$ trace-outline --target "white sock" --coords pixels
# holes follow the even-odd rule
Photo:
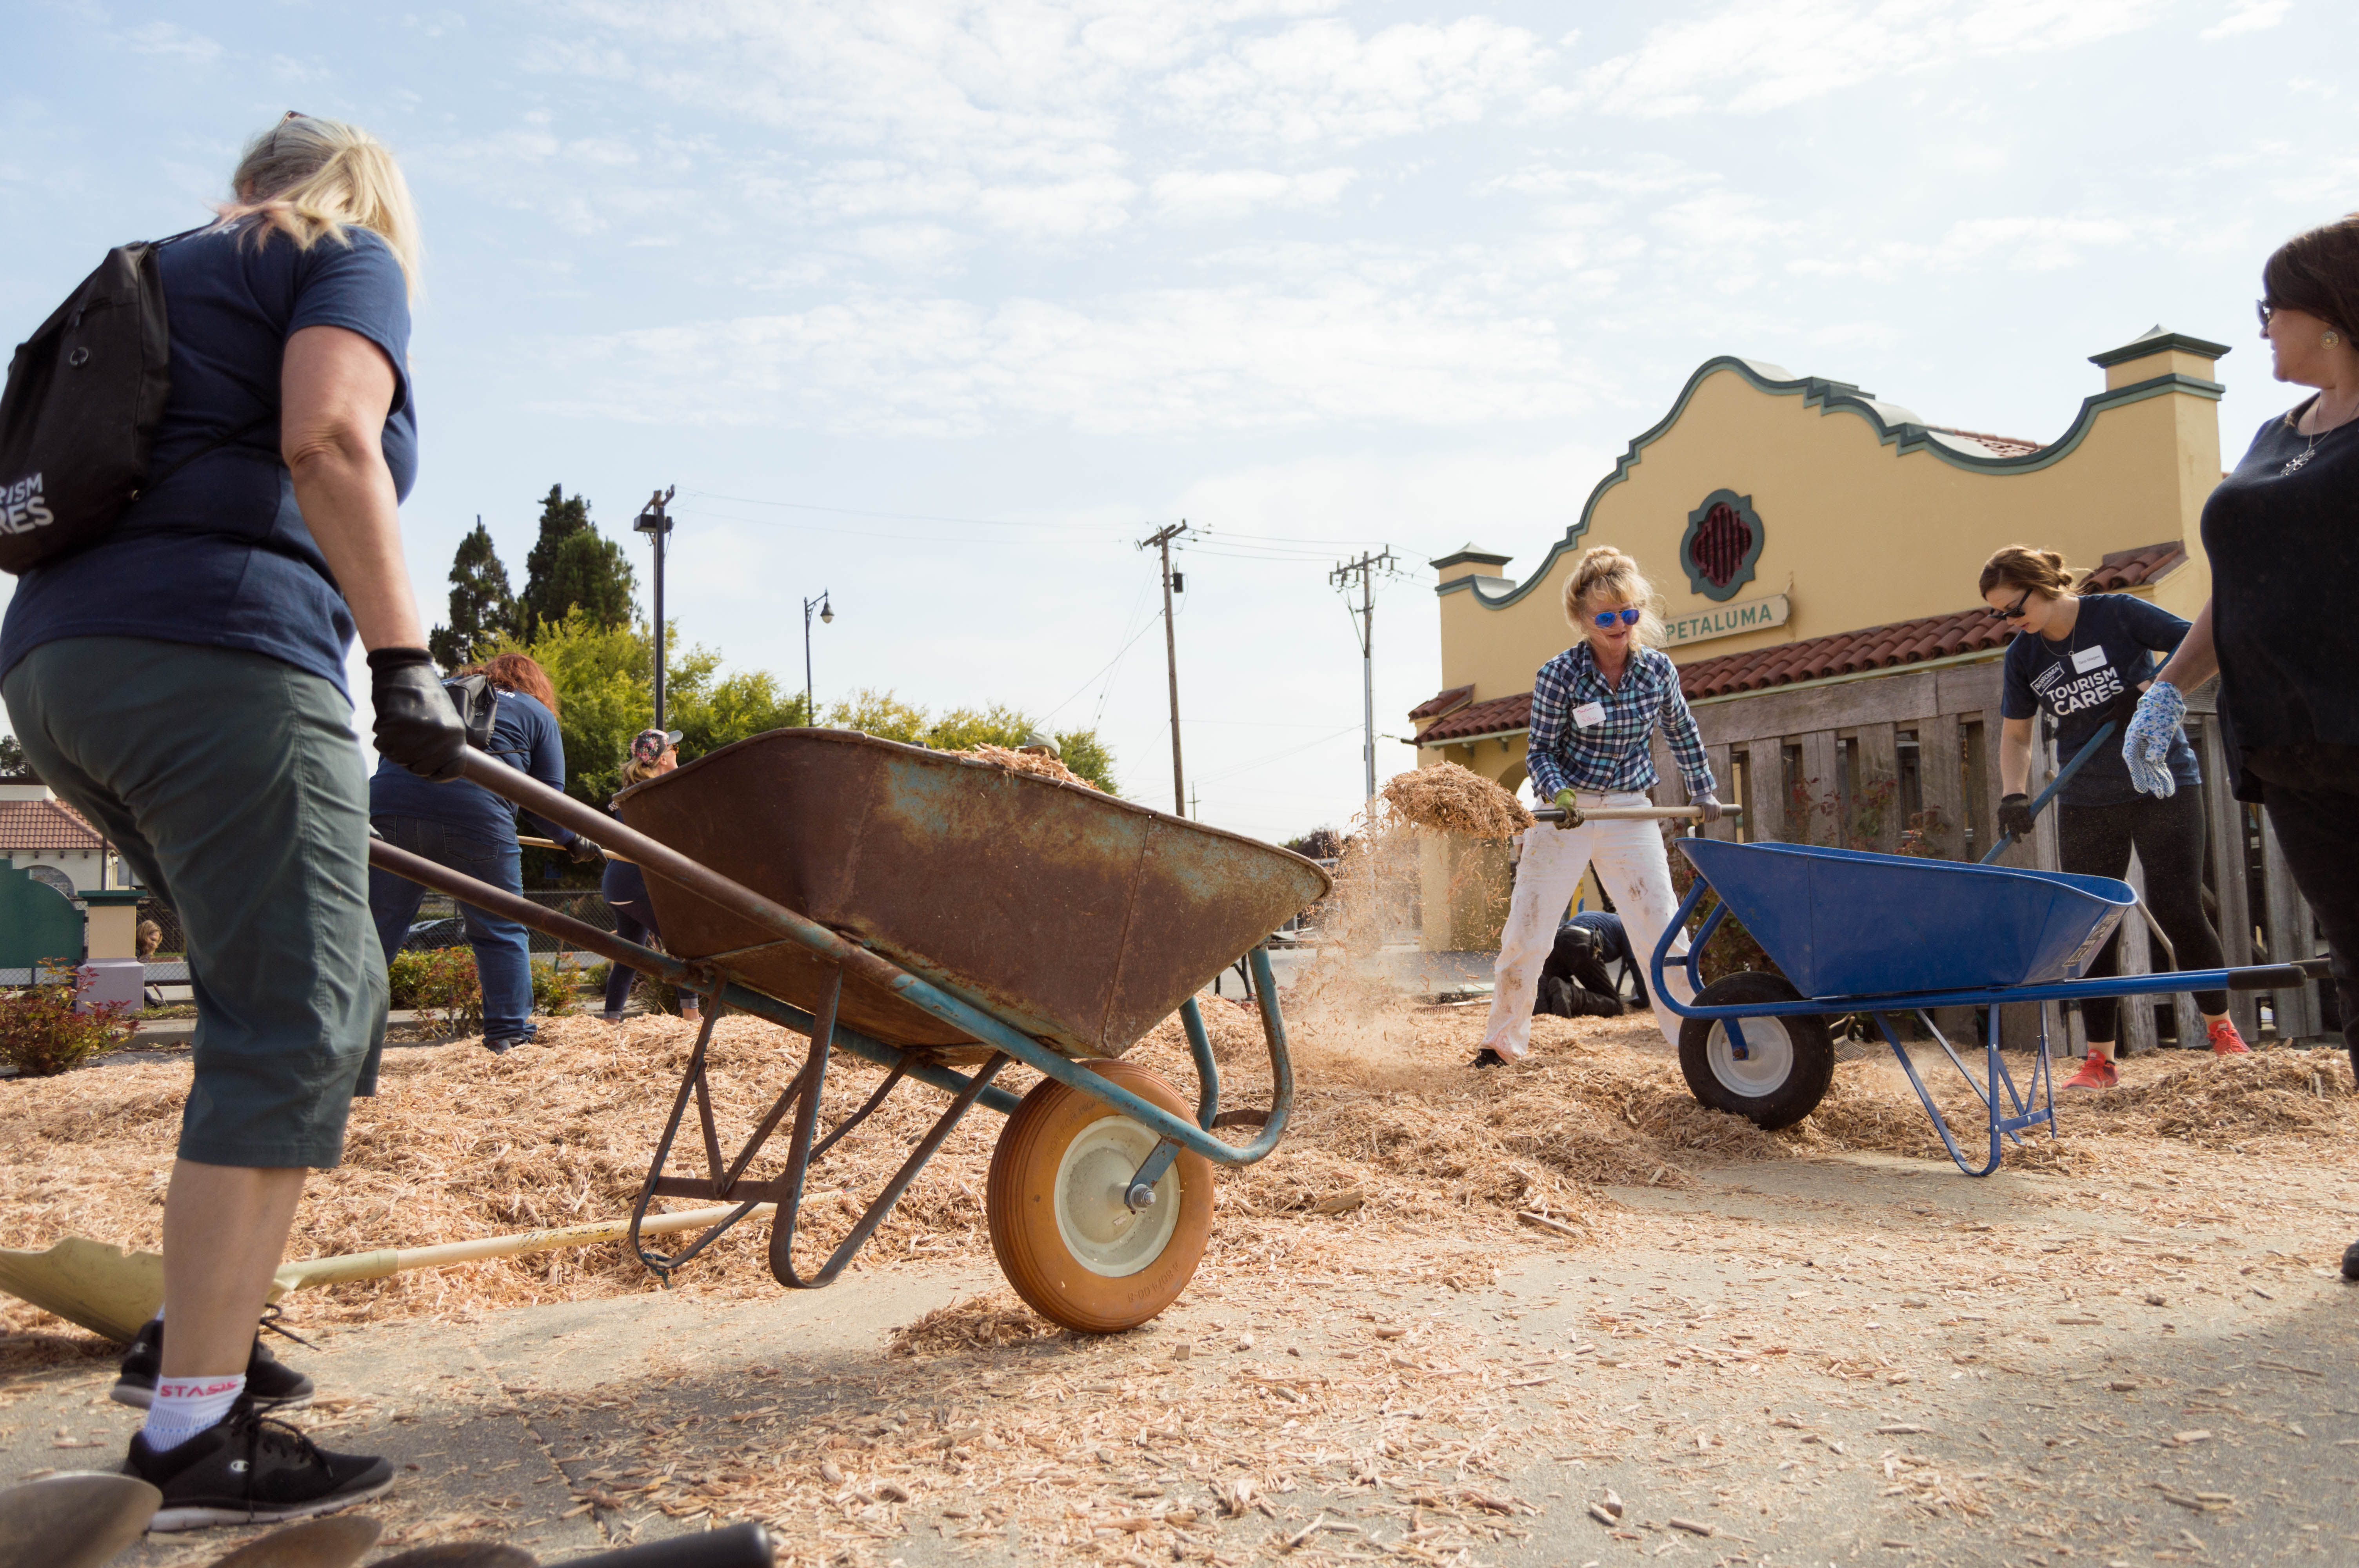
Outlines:
[[[141,1430],[151,1452],[163,1452],[176,1447],[222,1421],[243,1392],[247,1379],[243,1374],[159,1379],[153,1401]]]

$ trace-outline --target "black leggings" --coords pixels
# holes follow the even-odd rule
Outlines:
[[[2273,784],[2265,784],[2266,808],[2295,881],[2305,897],[2328,944],[2344,1039],[2359,1073],[2359,834],[2352,827],[2359,798],[2353,794],[2296,791]]]
[[[654,924],[652,908],[635,902],[609,903],[616,921],[616,934],[626,941],[645,945],[650,937],[661,940]],[[605,989],[604,1011],[610,1015],[622,1012],[638,972],[620,963],[611,965]]]
[[[2131,802],[2093,806],[2057,803],[2060,864],[2065,872],[2118,878],[2125,877],[2134,848],[2145,873],[2147,903],[2171,944],[2180,970],[2222,968],[2223,946],[2201,904],[2206,831],[2201,791],[2183,785],[2167,800],[2140,795]],[[2117,1004],[2114,999],[2090,999],[2080,1002],[2088,1038],[2094,1043],[2115,1040]],[[2109,940],[2086,970],[2089,979],[2116,975],[2118,935]],[[2192,992],[2198,1009],[2209,1017],[2227,1012],[2225,990]],[[2166,960],[2158,951],[2153,956],[2158,967]],[[2124,919],[2141,919],[2133,910]]]

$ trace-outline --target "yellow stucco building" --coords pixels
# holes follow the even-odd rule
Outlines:
[[[2159,329],[2091,358],[2104,376],[2065,433],[2045,443],[1947,428],[1853,386],[1729,356],[1708,361],[1690,376],[1661,421],[1636,438],[1527,575],[1509,575],[1510,557],[1473,544],[1438,560],[1443,690],[1412,711],[1419,766],[1453,761],[1514,788],[1525,780],[1524,748],[1534,672],[1575,638],[1562,613],[1561,592],[1583,549],[1608,543],[1636,556],[1667,602],[1664,621],[1724,800],[1746,808],[1729,836],[1892,849],[1901,844],[1961,859],[1993,842],[1999,664],[2008,633],[1982,610],[1975,579],[1992,550],[2016,541],[2054,549],[2094,572],[2086,590],[2132,592],[2190,619],[2208,597],[2210,579],[2198,532],[2201,505],[2222,474],[2214,367],[2227,347]],[[1431,847],[1425,866],[1424,941],[1429,947],[1482,947],[1495,939],[1497,902],[1463,898],[1471,849]],[[2263,833],[2221,789],[2209,789],[2220,844]],[[2240,886],[2223,889],[2223,932],[2260,920]],[[2308,932],[2307,911],[2277,910],[2284,946]],[[2052,813],[2038,843],[2015,854],[2053,866]],[[2211,727],[2196,721],[2208,739],[2207,783],[2223,773]],[[1677,788],[1677,773],[1658,742],[1658,771]]]

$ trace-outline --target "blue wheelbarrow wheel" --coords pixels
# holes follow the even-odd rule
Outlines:
[[[1046,1078],[1027,1094],[1002,1130],[986,1179],[985,1206],[991,1241],[1005,1275],[1022,1299],[1045,1317],[1074,1331],[1103,1334],[1132,1329],[1156,1316],[1184,1291],[1208,1242],[1212,1215],[1213,1167],[1202,1156],[1182,1150],[1155,1187],[1156,1202],[1134,1212],[1124,1199],[1131,1178],[1158,1145],[1157,1135],[1097,1098]],[[1117,1059],[1088,1063],[1091,1071],[1187,1121],[1195,1112],[1169,1082],[1145,1068]]]
[[[1712,1108],[1743,1116],[1766,1130],[1777,1130],[1801,1121],[1817,1107],[1831,1085],[1836,1054],[1825,1019],[1814,1016],[1740,1018],[1744,1045],[1741,1053],[1723,1019],[1686,1019],[1680,1038],[1681,1070],[1695,1099]],[[1800,993],[1781,977],[1749,971],[1725,977],[1707,987],[1696,999],[1697,1007],[1733,1007],[1800,1000]]]

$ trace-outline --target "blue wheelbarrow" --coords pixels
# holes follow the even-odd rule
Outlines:
[[[1893,1051],[1954,1162],[1969,1175],[1988,1175],[2000,1165],[2004,1141],[2043,1124],[2055,1135],[2051,1052],[2043,1013],[2034,1061],[2021,1092],[2000,1055],[1998,1010],[2002,1005],[2228,989],[2260,990],[2299,986],[2323,971],[2323,962],[2088,979],[2086,968],[2137,899],[2126,883],[2106,878],[1790,845],[1683,838],[1678,841],[1698,875],[1650,960],[1654,994],[1685,1020],[1679,1046],[1682,1074],[1698,1101],[1775,1130],[1802,1120],[1830,1087],[1835,1059],[1829,1017],[1866,1014]],[[1913,1012],[1966,1080],[1986,1111],[1988,1152],[1978,1167],[1961,1148],[1891,1023]],[[1782,972],[1743,972],[1703,984],[1701,956],[1714,929],[1733,913]],[[1980,1081],[1931,1019],[1934,1008],[1988,1008],[1984,1070]],[[1719,898],[1680,959],[1669,955],[1672,935],[1687,929],[1709,892]],[[1665,969],[1683,966],[1696,998],[1683,1004],[1664,986]]]
[[[669,950],[659,953],[375,840],[371,863],[705,997],[705,1019],[632,1213],[629,1240],[645,1264],[666,1279],[761,1206],[775,1205],[767,1261],[780,1284],[816,1289],[837,1279],[967,1113],[978,1105],[1006,1116],[984,1186],[991,1244],[1010,1282],[1034,1309],[1071,1329],[1111,1333],[1147,1322],[1184,1290],[1210,1236],[1213,1165],[1244,1166],[1268,1155],[1283,1135],[1293,1098],[1292,1073],[1265,944],[1273,930],[1331,890],[1328,875],[1302,856],[1071,784],[847,731],[792,729],[748,738],[623,793],[618,821],[471,750],[463,777],[638,864]],[[810,1169],[911,1081],[948,1094],[951,1101],[822,1264],[811,1269],[796,1259],[795,1232]],[[735,1010],[809,1036],[805,1063],[733,1155],[724,1153],[707,1076],[715,1022]],[[1269,1108],[1220,1108],[1220,1079],[1194,993],[1241,957],[1250,965],[1273,1079]],[[667,1255],[643,1246],[639,1230],[652,1200],[670,1197],[735,1206],[687,1248]],[[1123,1053],[1176,1011],[1199,1077],[1194,1101]],[[824,1131],[818,1125],[832,1055],[839,1053],[886,1069],[863,1104]],[[1013,1062],[1043,1076],[1020,1099],[993,1081]],[[702,1155],[700,1173],[669,1169],[679,1142]],[[775,1132],[788,1144],[781,1164],[755,1168]],[[1217,1135],[1238,1127],[1259,1130],[1243,1144]]]

